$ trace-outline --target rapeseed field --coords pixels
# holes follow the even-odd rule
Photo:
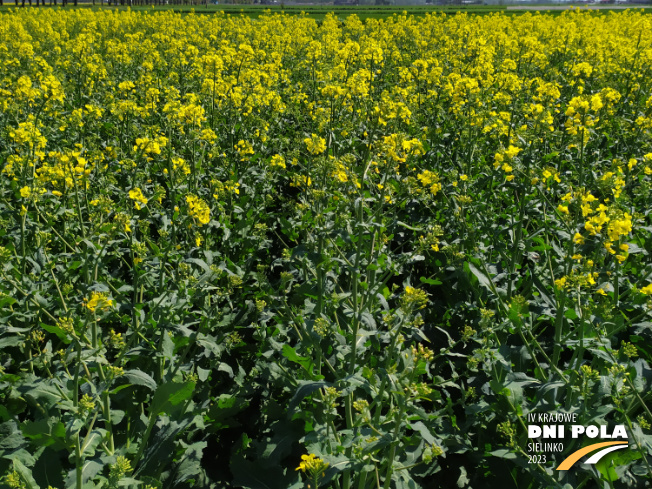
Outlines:
[[[652,19],[639,11],[601,14],[571,10],[560,15],[397,15],[381,20],[267,13],[259,17],[41,8],[0,13],[0,475],[6,488],[328,488],[645,487],[650,484],[652,345]],[[597,442],[621,442],[604,457],[576,461],[571,454]],[[554,414],[555,429],[536,432]]]

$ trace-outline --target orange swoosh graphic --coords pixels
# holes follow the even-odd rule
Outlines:
[[[593,444],[578,450],[569,456],[560,464],[556,470],[567,470],[571,468],[577,461],[585,455],[600,448],[615,445],[628,444],[628,442],[622,441],[620,442],[605,442]]]

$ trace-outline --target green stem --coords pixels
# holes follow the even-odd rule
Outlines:
[[[358,485],[358,489],[363,489],[366,487],[367,473],[369,472],[363,472],[360,477],[359,480]]]
[[[109,447],[108,447],[110,454],[113,454],[115,451],[114,439],[112,429],[111,413],[109,399],[108,384],[106,390],[102,394],[104,416],[105,418],[105,428],[107,432],[107,436],[109,443]]]
[[[557,367],[559,362],[560,355],[562,346],[561,342],[563,325],[564,314],[566,298],[566,294],[564,291],[562,298],[558,303],[557,312],[555,320],[554,346],[553,351],[552,366]]]
[[[363,200],[359,198],[357,212],[357,244],[356,257],[354,267],[351,273],[353,309],[354,311],[351,335],[351,353],[348,372],[349,376],[353,375],[355,371],[357,351],[357,340],[359,324],[360,306],[358,303],[358,284],[360,276],[359,272],[359,268],[361,256],[362,236]],[[352,400],[353,393],[351,393],[345,398],[345,406],[347,429],[353,429]],[[349,489],[351,481],[351,473],[349,468],[344,473],[343,483],[344,489]],[[352,447],[347,448],[347,456],[351,456]]]
[[[22,216],[21,225],[21,242],[22,264],[22,277],[25,278],[26,276],[26,241],[25,236],[26,220],[27,214],[26,210]]]
[[[388,459],[387,463],[388,463],[387,469],[384,482],[383,489],[389,489],[391,478],[393,472],[393,468],[394,458],[396,453],[396,449],[398,442],[398,434],[405,409],[406,403],[404,398],[398,413],[398,414],[394,428],[393,435],[393,440]]]
[[[56,229],[55,229],[51,224],[50,229],[57,237],[60,240],[64,246],[68,247],[71,252],[76,252],[77,250],[69,243],[68,243],[62,235],[58,233]],[[39,210],[38,206],[34,205],[34,207],[39,217],[45,221],[45,222],[49,222],[48,221]],[[65,225],[65,220],[64,223]]]
[[[98,348],[98,332],[97,319],[95,316],[95,312],[93,312],[93,322],[91,328],[91,341],[92,347],[96,352]]]
[[[85,228],[84,224],[83,219],[79,197],[79,191],[76,180],[75,175],[73,171],[72,165],[69,160],[68,165],[68,169],[70,173],[74,188],[74,193],[78,219],[80,224],[80,231],[83,239],[87,238],[86,237]]]
[[[526,191],[522,192],[518,220],[514,240],[514,244],[512,249],[512,253],[509,270],[510,275],[508,282],[508,288],[506,300],[508,303],[512,296],[513,283],[515,279],[514,277],[517,260],[520,256],[519,248],[522,235],[522,227],[525,210],[526,198]],[[528,173],[526,170],[526,178]]]
[[[380,418],[383,403],[382,403],[387,385],[387,380],[389,375],[388,371],[390,366],[394,364],[394,355],[396,343],[401,329],[399,324],[396,330],[390,341],[387,360],[385,365],[386,375],[383,379],[380,387],[375,399],[378,403],[374,414],[373,423],[378,426]]]
[[[134,459],[133,463],[133,467],[136,468],[142,456],[148,440],[155,425],[157,417],[153,411],[149,417],[148,425],[142,439],[137,453]]]
[[[619,304],[619,284],[620,266],[620,262],[616,259],[615,270],[613,287],[614,289],[614,307],[618,308]]]
[[[76,486],[75,484],[76,489],[82,489],[82,480],[83,462],[81,454],[80,439],[79,431],[77,431],[75,439],[75,448],[76,470]]]
[[[561,370],[557,367],[556,363],[553,363],[545,352],[545,351],[541,346],[534,336],[531,331],[528,331],[533,342],[544,358],[551,366],[552,370],[556,372],[564,382],[568,382],[568,380]]]
[[[358,229],[356,257],[354,267],[351,274],[352,284],[352,296],[354,311],[353,321],[351,335],[351,353],[348,371],[349,375],[353,375],[355,370],[357,347],[357,339],[359,324],[359,314],[360,314],[358,301],[359,269],[361,253],[362,235],[362,227],[363,205],[362,199],[358,200],[357,219]]]
[[[79,381],[81,365],[81,344],[78,340],[76,343],[77,354],[75,375],[73,383],[73,406],[78,410],[79,400]],[[76,474],[76,489],[82,489],[82,471],[83,467],[81,454],[79,429],[75,436],[75,452]]]

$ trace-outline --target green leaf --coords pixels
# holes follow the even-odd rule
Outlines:
[[[60,421],[56,422],[56,418],[52,418],[48,419],[43,419],[36,421],[27,421],[20,427],[25,437],[29,438],[34,442],[41,446],[48,446],[53,444],[59,440],[62,444],[66,437],[66,432],[64,424]]]
[[[304,357],[299,356],[296,352],[295,349],[286,344],[283,347],[282,353],[284,357],[291,361],[300,365],[307,371],[312,374],[313,363],[311,359]]]
[[[460,467],[460,475],[457,481],[457,486],[458,488],[462,488],[467,487],[467,486],[471,481],[467,476],[467,472],[465,468],[464,466]]]
[[[44,330],[54,334],[62,341],[66,344],[68,344],[72,341],[68,334],[64,332],[61,328],[57,326],[53,326],[42,323],[39,324]]]
[[[575,310],[569,308],[564,311],[564,316],[569,319],[574,320],[578,319],[579,316],[577,314]]]
[[[26,489],[39,489],[38,485],[34,479],[30,470],[17,459],[13,459],[13,466],[15,471],[19,474],[25,485]]]
[[[425,441],[430,444],[436,444],[437,442],[428,429],[425,424],[421,421],[410,423],[411,428],[419,433],[423,439]]]
[[[83,462],[82,469],[82,483],[84,484],[90,480],[101,471],[104,466],[100,459],[96,458],[92,459],[88,459]],[[74,468],[68,472],[65,483],[66,487],[75,487],[76,473],[76,469]]]
[[[425,284],[432,285],[439,285],[443,283],[440,280],[427,278],[425,277],[420,277],[420,281]]]
[[[203,452],[207,445],[206,441],[199,441],[187,447],[182,459],[177,468],[175,478],[177,484],[190,480],[194,478],[198,478],[202,476],[202,465],[201,463]]]
[[[16,346],[23,344],[25,341],[25,339],[19,336],[10,336],[0,339],[0,349]]]
[[[299,404],[303,398],[315,391],[323,387],[330,385],[329,383],[322,381],[300,381],[299,384],[300,384],[296,391],[288,407],[289,411],[293,411]]]
[[[156,473],[164,467],[170,467],[173,463],[176,457],[175,450],[175,440],[179,440],[179,435],[186,429],[193,419],[189,417],[182,418],[180,422],[173,421],[166,415],[162,415],[155,424],[156,428],[153,436],[147,444],[147,448],[141,461],[136,471],[133,475],[138,477],[148,474]]]
[[[124,372],[123,376],[133,385],[141,385],[147,387],[151,390],[156,390],[157,385],[153,378],[149,375],[139,370],[129,370]]]
[[[382,294],[385,299],[388,299],[391,295],[391,293],[388,287],[384,287],[382,290]]]
[[[106,435],[106,430],[97,428],[85,435],[81,443],[81,454],[86,458],[95,456],[95,451],[97,447],[104,439]]]
[[[479,270],[474,264],[470,262],[464,263],[467,265],[470,271],[477,279],[480,285],[487,288],[488,290],[492,291],[493,287],[492,281],[487,277],[485,273]]]
[[[64,469],[62,465],[62,460],[60,456],[61,449],[54,446],[44,449],[32,469],[32,475],[39,486],[43,489],[50,487],[61,488],[65,487],[64,480]]]
[[[0,298],[0,308],[7,306],[10,306],[18,302],[14,299],[14,298],[7,295],[6,295]]]
[[[142,482],[137,479],[129,477],[126,477],[119,480],[117,485],[120,487],[137,486],[138,484],[142,484]]]
[[[163,412],[167,413],[170,408],[179,404],[189,399],[193,392],[196,384],[192,382],[177,383],[171,382],[159,385],[155,392],[153,401],[150,409],[152,414],[159,414]]]
[[[608,481],[613,482],[619,479],[619,477],[614,467],[611,466],[611,461],[610,457],[606,456],[599,461],[595,466],[605,480]]]
[[[55,387],[46,383],[46,381],[36,381],[38,382],[23,385],[17,388],[18,391],[23,392],[24,396],[32,399],[46,408],[49,408],[53,406],[58,402],[62,400],[61,394],[59,392]]]
[[[234,416],[249,406],[249,401],[242,397],[238,397],[227,394],[221,394],[217,403],[212,405],[207,414],[211,424],[217,429],[222,429],[241,425]]]
[[[489,451],[490,455],[500,458],[505,459],[512,460],[517,458],[516,454],[515,454],[511,451],[507,449],[499,449],[490,452]]]
[[[5,406],[1,405],[0,406],[0,421],[4,422],[11,418],[11,416],[8,410]]]
[[[16,421],[12,420],[0,424],[0,451],[13,451],[26,443],[26,442],[22,433],[18,428]]]
[[[619,479],[616,467],[626,465],[633,461],[641,458],[640,452],[636,450],[626,449],[607,454],[596,463],[595,466],[604,478],[605,480],[613,482]]]

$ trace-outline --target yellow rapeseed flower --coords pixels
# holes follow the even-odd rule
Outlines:
[[[301,456],[302,460],[299,465],[295,470],[298,471],[302,471],[312,476],[319,473],[324,471],[330,464],[319,458],[314,454],[305,455],[305,454]]]
[[[286,169],[286,165],[285,160],[281,155],[277,154],[273,156],[272,157],[270,161],[270,166],[272,167],[276,167],[284,169]]]
[[[316,155],[323,153],[326,149],[326,140],[313,133],[310,138],[305,138],[304,141],[307,149],[311,154]]]
[[[143,195],[142,191],[138,186],[128,192],[129,197],[134,201],[134,207],[139,211],[142,207],[148,203],[148,199]]]
[[[108,298],[108,293],[102,292],[97,292],[93,291],[90,299],[85,299],[85,307],[92,312],[101,311],[107,310],[115,305],[115,301]]]
[[[210,209],[205,201],[194,195],[191,194],[186,196],[186,201],[188,205],[189,211],[189,215],[196,219],[200,225],[204,225],[210,223]]]

